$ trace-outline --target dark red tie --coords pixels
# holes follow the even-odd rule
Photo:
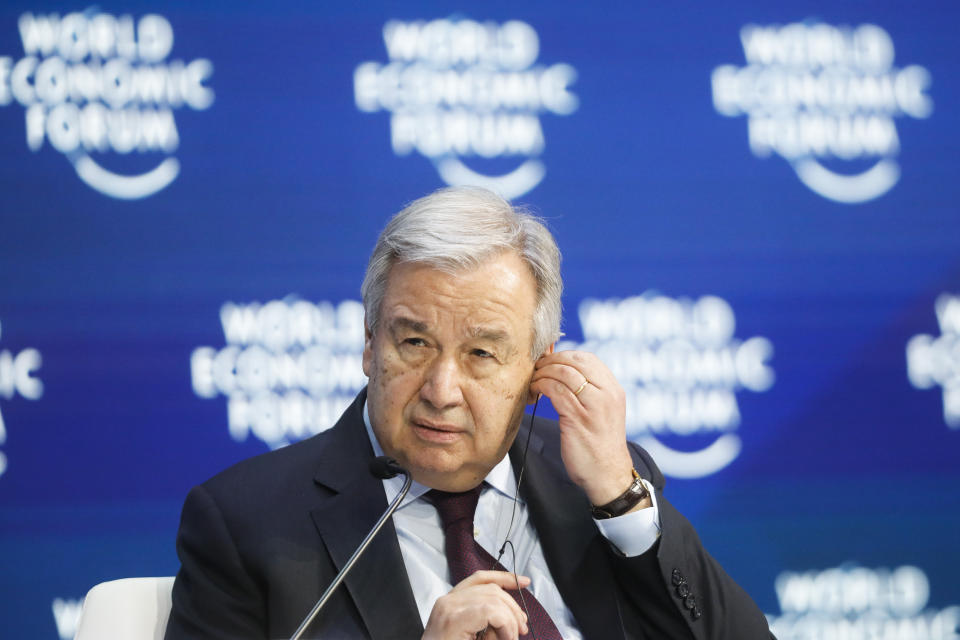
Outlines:
[[[432,489],[425,496],[436,507],[441,519],[445,535],[445,550],[451,575],[451,583],[455,585],[478,570],[507,570],[477,543],[474,537],[474,516],[483,484],[471,490],[461,493],[450,493]],[[538,640],[562,640],[560,633],[544,608],[529,590],[524,588],[522,602],[519,590],[507,590],[526,612],[528,616],[528,627],[533,633],[521,636],[521,640],[527,640],[535,636]]]

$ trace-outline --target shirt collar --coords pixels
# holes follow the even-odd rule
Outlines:
[[[516,494],[516,482],[514,472],[508,455],[505,455],[489,473],[485,479],[486,483],[492,488],[512,500]],[[364,402],[363,411],[363,418],[368,437],[374,450],[375,457],[383,456],[384,452],[373,431],[366,402]],[[392,478],[384,479],[383,483],[388,501],[392,501],[402,488],[404,481],[403,475]],[[430,490],[430,487],[421,484],[414,480],[409,492],[400,505],[402,507],[415,500]],[[518,501],[522,503],[523,499],[518,496]]]

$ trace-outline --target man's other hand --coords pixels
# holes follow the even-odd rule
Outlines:
[[[422,640],[474,640],[480,631],[486,630],[485,639],[516,640],[519,636],[528,632],[526,616],[518,604],[506,590],[515,590],[529,586],[530,578],[500,571],[477,571],[459,583],[447,594],[437,600],[428,619]]]

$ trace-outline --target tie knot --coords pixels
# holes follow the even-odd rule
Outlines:
[[[429,491],[425,497],[436,507],[445,531],[454,523],[465,521],[472,527],[475,513],[481,491],[482,491],[482,484],[466,492],[454,493],[434,489]]]

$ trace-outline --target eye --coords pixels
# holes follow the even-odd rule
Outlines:
[[[495,358],[494,354],[482,349],[474,349],[471,353],[476,356],[484,359],[491,358]]]
[[[426,344],[425,340],[421,338],[417,337],[411,337],[403,340],[403,344],[414,346],[425,346]]]

